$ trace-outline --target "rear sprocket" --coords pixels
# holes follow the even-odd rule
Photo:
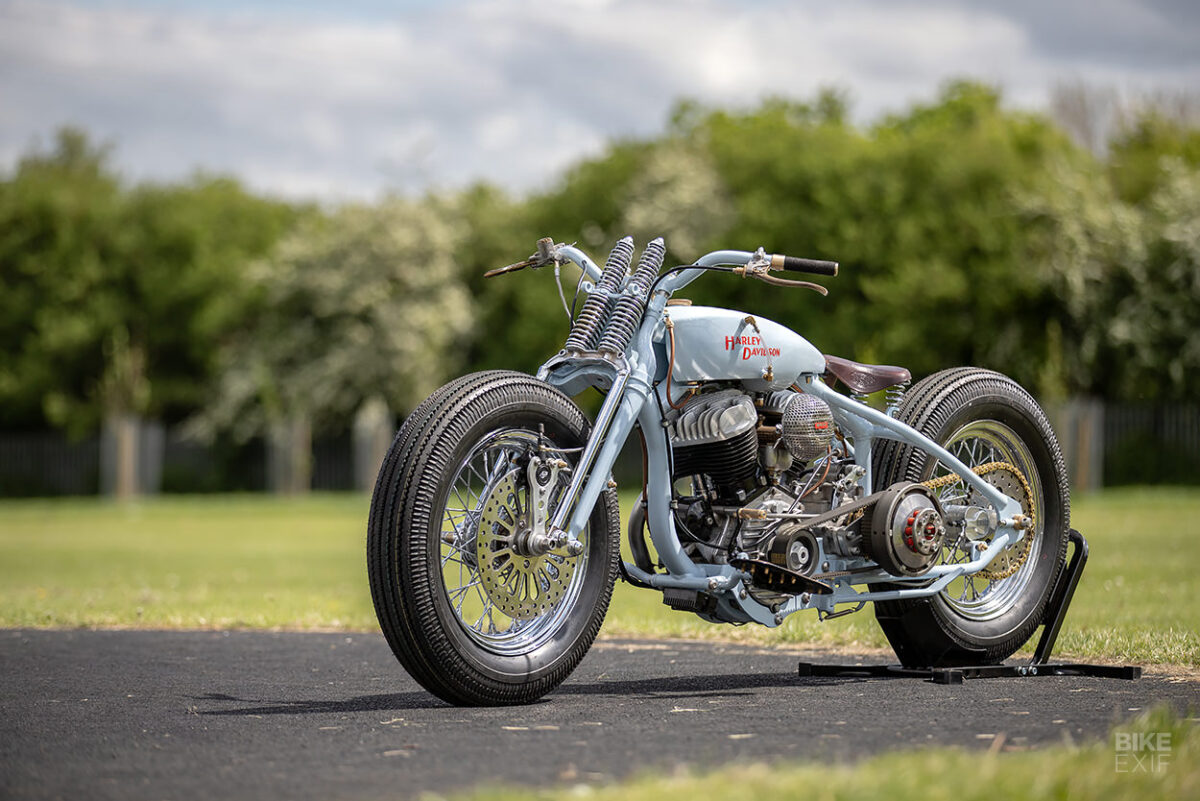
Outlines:
[[[994,461],[972,468],[974,472],[1006,495],[1018,501],[1024,514],[1030,518],[1029,526],[1021,540],[1008,546],[976,575],[989,580],[999,580],[1014,575],[1024,563],[1030,553],[1036,525],[1032,491],[1026,479],[1013,464],[1005,461]],[[953,473],[921,483],[934,492],[962,482],[961,478]],[[986,506],[988,502],[975,490],[971,490],[968,500],[969,505]]]

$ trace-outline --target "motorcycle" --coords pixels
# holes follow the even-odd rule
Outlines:
[[[438,389],[407,418],[391,445],[373,491],[367,543],[371,592],[381,629],[400,663],[429,692],[455,705],[529,704],[562,683],[586,654],[603,622],[616,579],[662,594],[664,604],[715,623],[779,626],[791,614],[809,609],[825,620],[872,605],[883,632],[905,667],[996,663],[1020,649],[1036,628],[1065,561],[1070,495],[1060,447],[1042,409],[1018,383],[994,371],[964,367],[940,371],[912,385],[909,370],[824,355],[805,338],[775,322],[745,312],[695,305],[674,295],[699,277],[714,272],[828,294],[819,284],[778,276],[780,270],[835,277],[836,262],[734,250],[712,252],[690,264],[662,270],[666,252],[661,238],[648,243],[633,267],[634,241],[626,236],[600,267],[578,248],[543,238],[529,259],[489,272],[489,276],[552,265],[572,325],[564,346],[533,375],[493,370],[463,376]],[[644,470],[641,492],[628,517],[629,562],[620,556],[621,520],[612,468],[627,438],[640,432]],[[573,315],[562,290],[561,268],[569,262],[581,269],[582,308]],[[591,386],[605,395],[593,423],[572,399]],[[866,402],[883,394],[882,410]]]

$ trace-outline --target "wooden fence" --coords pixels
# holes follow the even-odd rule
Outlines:
[[[1064,453],[1074,491],[1088,491],[1107,486],[1138,484],[1200,484],[1200,404],[1115,404],[1084,398],[1046,407]],[[150,423],[140,423],[138,485],[142,493],[177,492],[271,491],[270,447],[263,439],[241,444],[220,440],[207,446],[187,439],[178,431]],[[0,496],[44,496],[96,494],[112,488],[112,448],[103,435],[74,441],[57,432],[0,432]],[[320,490],[369,489],[389,436],[354,430],[313,439],[312,489]],[[636,444],[614,472],[625,486],[637,482],[640,458]]]

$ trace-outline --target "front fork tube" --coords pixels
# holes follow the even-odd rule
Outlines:
[[[571,539],[576,539],[586,526],[601,493],[606,489],[612,468],[625,441],[631,432],[639,410],[644,405],[648,392],[648,384],[639,376],[628,377],[623,393],[619,393],[616,383],[611,390],[605,404],[614,401],[615,412],[606,432],[595,430],[584,453],[595,446],[596,454],[590,470],[585,470],[583,459],[555,516],[555,524],[557,528],[559,518],[571,514],[565,530]],[[581,482],[582,488],[572,504],[572,492]]]
[[[647,522],[652,541],[660,559],[669,572],[665,574],[646,575],[634,565],[625,565],[635,576],[657,587],[674,587],[713,591],[729,589],[737,585],[742,575],[728,566],[697,565],[685,553],[676,535],[670,507],[672,497],[667,448],[662,432],[662,419],[656,404],[649,396],[653,390],[642,372],[635,369],[630,372],[623,383],[623,394],[618,394],[620,387],[615,383],[597,417],[596,426],[559,508],[566,529],[562,529],[570,539],[576,539],[588,522],[593,508],[606,487],[612,467],[635,422],[642,426],[647,442]],[[614,408],[606,433],[601,436],[601,424],[606,419],[605,408]],[[559,524],[557,514],[551,530]],[[579,493],[572,505],[571,500],[575,492]],[[590,470],[583,467],[590,462]]]
[[[650,395],[657,366],[652,345],[655,329],[659,327],[667,297],[665,293],[656,293],[649,303],[647,313],[626,362],[627,370],[618,372],[599,414],[571,481],[550,524],[550,535],[575,542],[590,520],[592,510],[607,485],[614,462],[636,423],[641,425],[647,441],[647,522],[654,548],[668,573],[651,575],[626,562],[626,569],[635,577],[658,588],[674,587],[718,593],[721,619],[758,622],[777,626],[779,619],[740,590],[744,575],[728,565],[697,565],[686,555],[677,537],[671,510],[672,492],[668,448],[663,435],[663,420],[656,402]],[[545,377],[553,384],[557,384],[553,370]]]
[[[652,388],[642,375],[635,371],[625,381],[623,395],[618,395],[618,385],[614,386],[605,402],[616,398],[615,411],[605,433],[600,436],[600,425],[604,411],[603,407],[597,418],[596,432],[590,439],[559,510],[565,518],[569,501],[578,484],[582,484],[565,531],[574,540],[588,523],[593,508],[606,487],[612,467],[635,422],[640,422],[646,435],[648,463],[647,501],[648,523],[655,549],[670,573],[677,576],[706,576],[705,572],[688,558],[675,535],[670,509],[671,491],[666,446],[662,439],[662,419],[653,401],[647,402]],[[589,449],[594,451],[590,470],[586,469]],[[553,526],[560,525],[556,516]]]
[[[638,402],[631,400],[632,393],[626,393],[630,373],[627,367],[617,374],[594,423],[593,429],[574,471],[570,484],[549,525],[552,537],[564,532],[574,541],[583,529],[610,473],[616,454],[605,460],[606,448],[611,441],[617,441],[617,453],[629,432],[630,424],[617,424],[614,430],[614,422],[622,419],[626,406]],[[566,524],[570,514],[570,525]],[[584,484],[590,475],[591,480]]]

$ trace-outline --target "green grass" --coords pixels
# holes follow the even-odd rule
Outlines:
[[[951,801],[1049,799],[1191,799],[1200,798],[1200,737],[1193,724],[1159,708],[1114,731],[1154,734],[1154,745],[1170,743],[1166,759],[1153,764],[1161,769],[1151,770],[1150,751],[1139,752],[1140,763],[1131,757],[1118,762],[1114,738],[1080,747],[1068,743],[1031,752],[1015,753],[1000,739],[985,754],[957,748],[894,752],[870,758],[852,765],[800,764],[727,766],[704,774],[653,775],[601,787],[567,786],[545,790],[485,788],[453,796],[453,801],[516,801],[521,798],[554,801],[585,797],[594,801],[656,801],[663,798],[718,798],[820,801],[843,799],[854,801]]]
[[[225,627],[372,629],[376,626],[367,587],[363,549],[368,499],[358,495],[318,495],[298,500],[263,496],[167,497],[126,505],[91,499],[0,501],[0,626],[72,627],[77,626]],[[1192,489],[1137,489],[1106,492],[1077,500],[1072,521],[1091,542],[1091,559],[1060,639],[1059,651],[1082,657],[1200,666],[1200,491]],[[619,585],[603,631],[606,636],[722,638],[762,643],[815,643],[825,647],[886,648],[870,609],[822,624],[811,614],[794,615],[780,629],[716,626],[663,606],[659,594]]]
[[[364,539],[368,502],[364,495],[318,496],[296,500],[267,496],[167,497],[126,505],[87,499],[0,502],[0,626],[67,626],[369,628],[375,625],[365,573]]]

